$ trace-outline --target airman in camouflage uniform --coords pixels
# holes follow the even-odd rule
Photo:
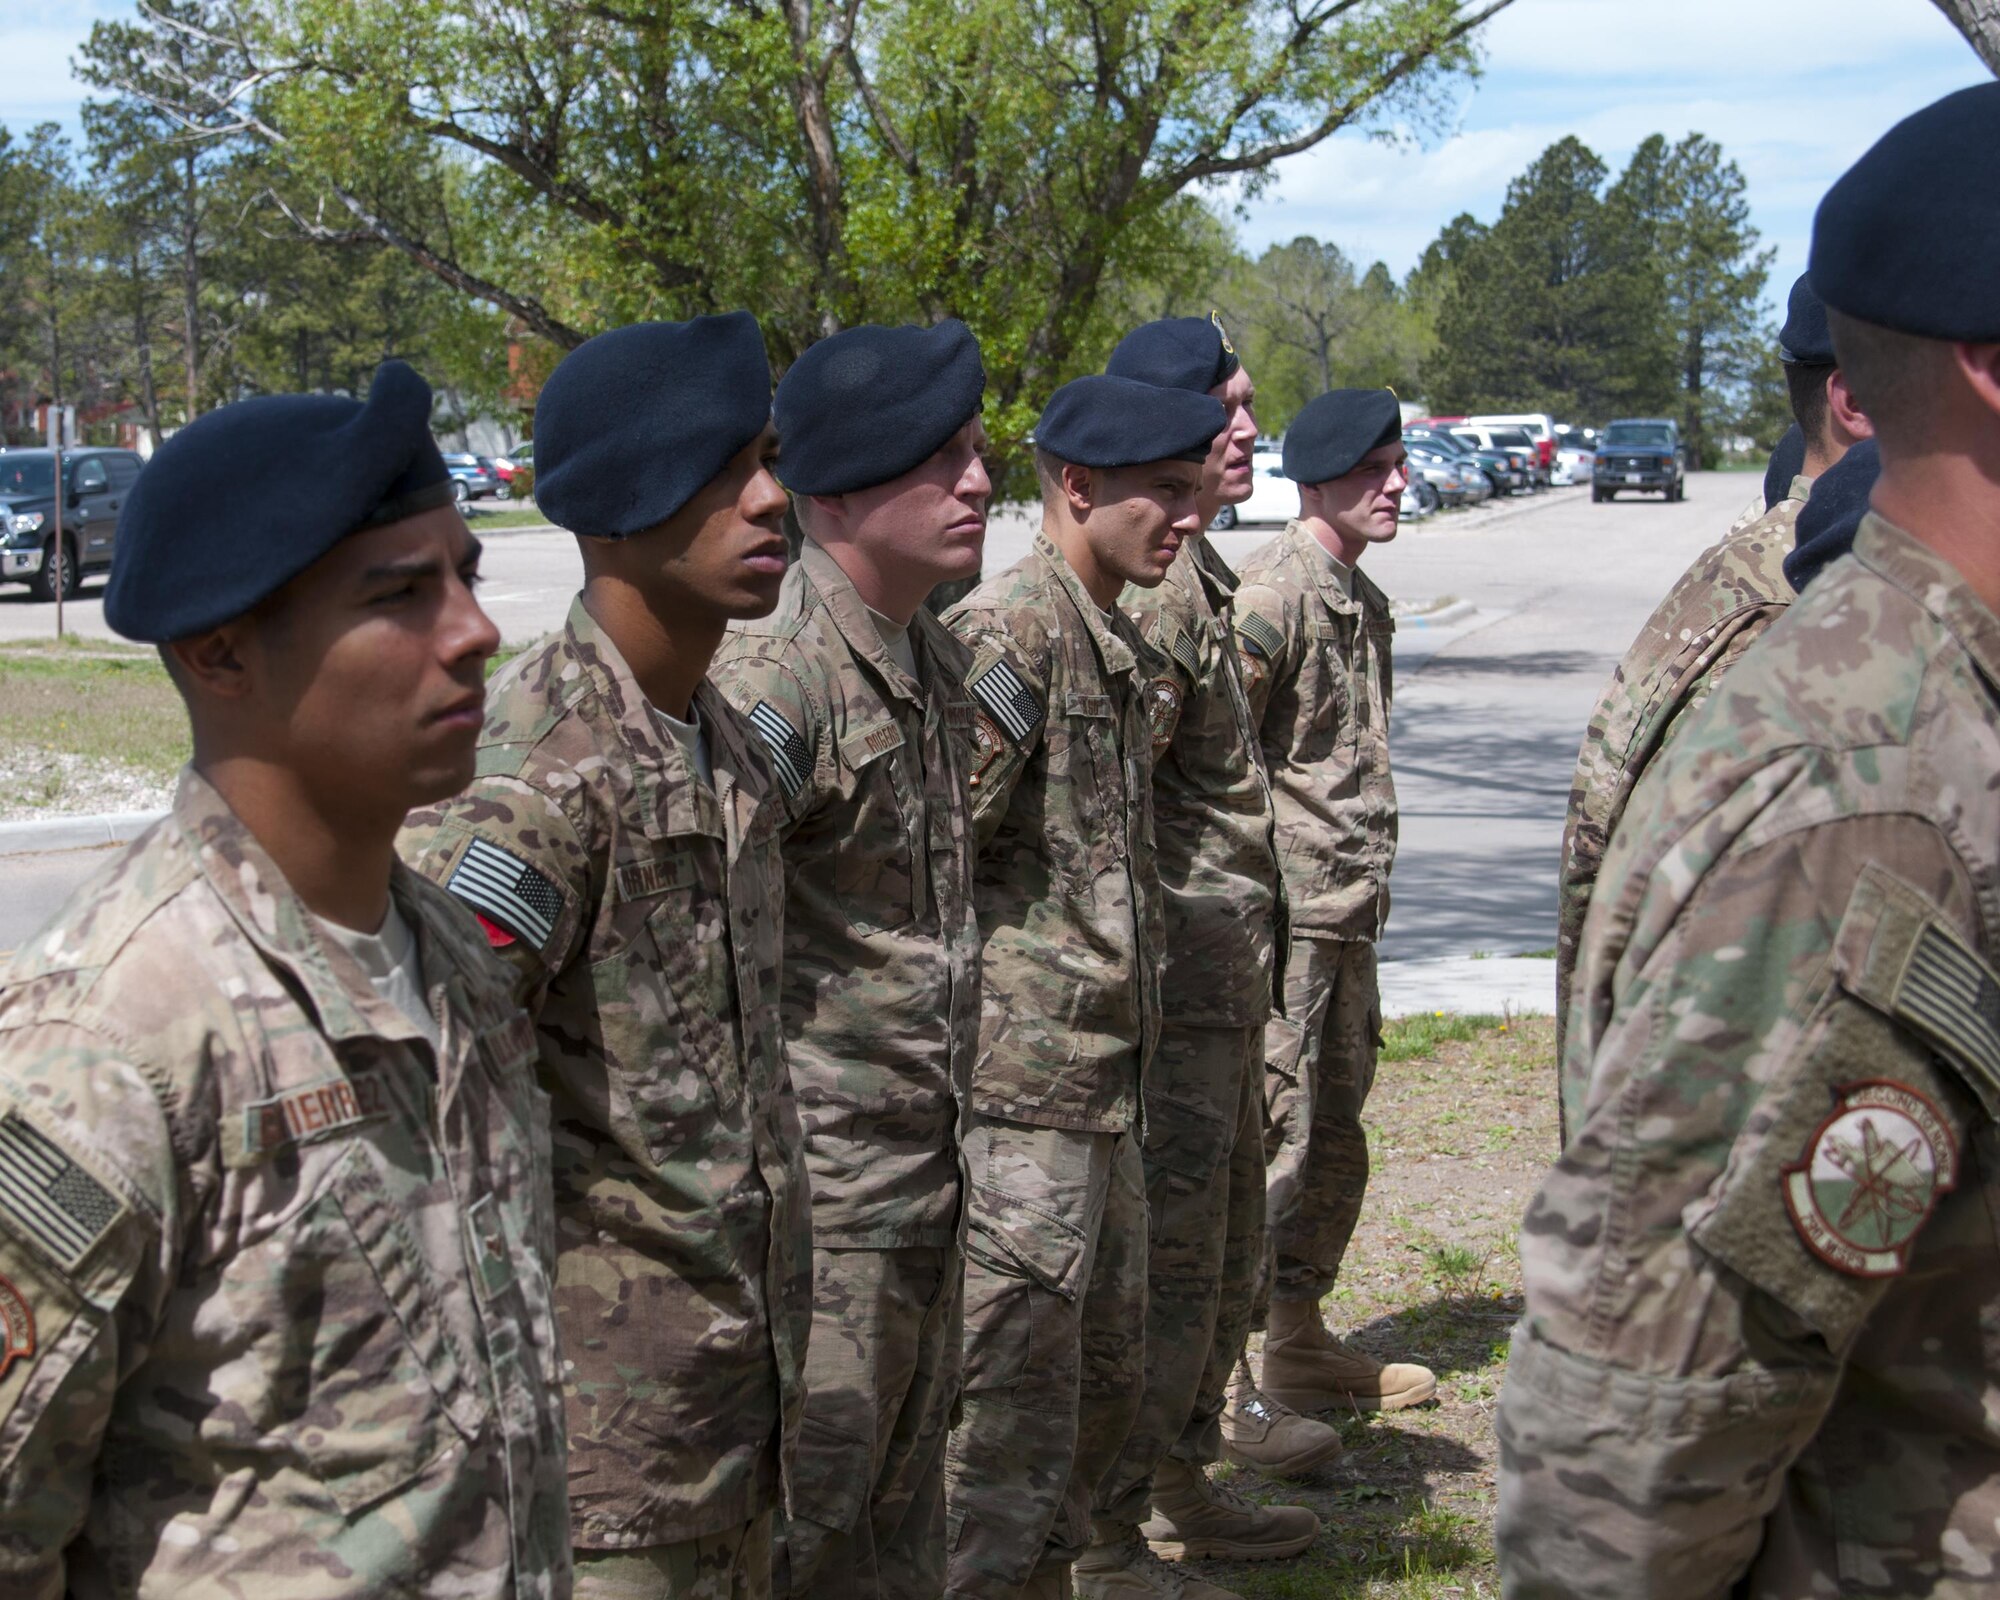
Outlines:
[[[1099,376],[1076,380],[1053,397],[1036,430],[1045,522],[1029,556],[970,595],[945,620],[974,656],[967,683],[978,702],[971,789],[979,849],[974,885],[984,943],[982,1019],[965,1153],[970,1180],[963,1419],[947,1454],[949,1594],[1052,1597],[1068,1592],[1068,1566],[1086,1547],[1093,1492],[1130,1429],[1143,1380],[1148,1220],[1140,1141],[1146,1065],[1157,1035],[1162,927],[1151,808],[1151,753],[1170,739],[1180,707],[1178,684],[1115,602],[1125,582],[1159,583],[1179,541],[1197,531],[1198,466],[1224,417],[1210,397]]]
[[[1246,560],[1233,614],[1250,704],[1271,778],[1291,931],[1283,1011],[1266,1032],[1269,1255],[1264,1291],[1269,1305],[1261,1383],[1262,1393],[1296,1410],[1402,1408],[1431,1398],[1436,1379],[1421,1365],[1377,1362],[1326,1332],[1318,1302],[1331,1287],[1359,1216],[1369,1170],[1360,1114],[1373,1081],[1381,1025],[1374,945],[1386,921],[1398,822],[1387,735],[1393,687],[1390,602],[1355,566],[1369,543],[1394,537],[1405,472],[1398,406],[1388,391],[1342,390],[1313,401],[1287,433],[1285,470],[1301,485],[1302,515]]]
[[[16,956],[0,989],[0,1592],[15,1600],[174,1594],[196,1600],[272,1593],[308,1600],[564,1600],[570,1590],[545,1099],[532,1084],[529,1030],[463,908],[395,862],[393,836],[404,809],[457,787],[470,774],[483,666],[499,639],[466,587],[477,558],[428,430],[430,389],[393,363],[364,404],[334,397],[269,397],[209,413],[162,447],[128,499],[106,615],[122,633],[163,644],[196,738],[171,811],[96,875]],[[232,516],[209,515],[218,471],[233,483]],[[333,486],[309,506],[298,501],[298,471]]]
[[[770,474],[769,377],[756,325],[742,313],[683,324],[640,324],[599,336],[565,357],[538,404],[538,501],[580,537],[587,581],[560,633],[513,661],[492,683],[476,778],[461,796],[412,816],[401,842],[405,857],[476,910],[535,1024],[541,1082],[553,1099],[557,1309],[564,1333],[571,1511],[579,1596],[760,1596],[770,1593],[771,1518],[799,1423],[811,1291],[808,1198],[781,1028],[784,803],[757,734],[702,675],[729,618],[768,611],[784,575],[783,494]],[[576,472],[606,437],[623,442],[628,477]],[[699,440],[680,441],[692,390],[716,408]],[[635,400],[625,382],[637,370],[653,381]]]
[[[1793,546],[1795,523],[1815,477],[1831,466],[1868,430],[1833,361],[1823,308],[1803,275],[1794,286],[1781,351],[1795,396],[1794,411],[1807,445],[1804,466],[1783,497],[1758,516],[1739,520],[1724,539],[1697,559],[1656,609],[1615,671],[1591,718],[1578,757],[1565,827],[1560,877],[1556,985],[1558,1059],[1562,1054],[1577,947],[1604,850],[1639,779],[1683,722],[1794,597],[1781,565]],[[1564,1084],[1562,1123],[1566,1129],[1580,1085]]]
[[[1988,529],[1999,510],[2000,386],[1993,377],[2000,313],[1981,269],[2000,237],[2000,185],[1939,198],[1954,155],[2000,141],[2000,85],[1950,97],[1891,130],[1820,206],[1811,263],[1846,369],[1873,417],[1883,465],[1874,504],[1854,544],[1748,652],[1640,783],[1610,849],[1584,934],[1568,1064],[1588,1087],[1570,1142],[1529,1208],[1521,1240],[1527,1302],[1500,1406],[1499,1556],[1509,1597],[1968,1597],[1993,1593],[2000,1496],[2000,1364],[1990,1332],[2000,1311],[1995,1124],[2000,1108],[2000,588]]]
[[[978,410],[982,379],[976,342],[961,323],[935,329],[854,327],[817,344],[789,369],[776,395],[780,476],[792,490],[806,537],[770,618],[735,624],[716,660],[715,681],[765,740],[779,783],[787,890],[783,1015],[812,1191],[816,1323],[807,1354],[805,1414],[777,1562],[779,1591],[842,1600],[924,1600],[944,1588],[943,1455],[960,1374],[963,1203],[958,1137],[978,1035],[980,945],[972,898],[972,834],[966,773],[975,705],[963,685],[972,657],[921,604],[935,584],[978,571],[989,491]],[[854,358],[879,352],[879,369]]]
[[[1182,1592],[1191,1600],[1228,1592],[1160,1569],[1142,1556],[1141,1523],[1158,1551],[1250,1558],[1296,1554],[1318,1536],[1319,1521],[1304,1508],[1256,1506],[1206,1477],[1224,1447],[1217,1419],[1248,1330],[1263,1244],[1264,1202],[1262,1040],[1272,1007],[1278,886],[1270,794],[1228,619],[1237,580],[1204,533],[1185,541],[1164,583],[1126,588],[1119,603],[1171,667],[1182,701],[1175,733],[1155,762],[1153,805],[1166,941],[1160,1039],[1147,1081],[1144,1159],[1151,1224],[1145,1381],[1138,1418],[1097,1494],[1091,1555],[1078,1575],[1079,1591],[1091,1597]],[[1123,340],[1106,369],[1114,374],[1211,394],[1225,406],[1227,423],[1210,448],[1198,505],[1204,527],[1222,504],[1247,499],[1256,429],[1253,386],[1215,317],[1150,322]],[[1275,1414],[1248,1449],[1255,1464],[1296,1473],[1339,1453],[1338,1431],[1300,1416]]]

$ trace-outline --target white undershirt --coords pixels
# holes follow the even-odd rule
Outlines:
[[[714,783],[707,736],[701,725],[698,709],[690,704],[690,720],[684,721],[673,717],[656,706],[651,707],[654,716],[663,730],[673,739],[705,785],[713,789]]]
[[[395,1007],[437,1048],[440,1043],[440,1033],[424,992],[420,955],[415,935],[392,901],[383,925],[373,934],[365,934],[316,917],[322,931],[345,950],[359,963],[377,996]]]

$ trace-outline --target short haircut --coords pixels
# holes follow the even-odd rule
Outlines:
[[[1828,379],[1839,368],[1825,364],[1786,363],[1783,368],[1792,414],[1810,448],[1822,451],[1828,443],[1828,426],[1830,405],[1827,394]]]
[[[1829,308],[1829,319],[1839,361],[1858,404],[1873,423],[1876,435],[1894,450],[1921,447],[1936,432],[1940,403],[1948,388],[1952,367],[1951,345],[1866,322]]]

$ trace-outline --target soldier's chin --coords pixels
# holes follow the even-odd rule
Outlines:
[[[425,758],[411,762],[406,769],[410,794],[408,809],[434,804],[457,795],[469,786],[476,772],[477,732],[459,748],[446,748],[427,753]]]

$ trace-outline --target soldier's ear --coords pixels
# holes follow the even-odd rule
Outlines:
[[[1956,365],[1961,375],[1989,413],[2000,418],[2000,343],[1978,343],[1958,342],[1951,346]]]
[[[1071,463],[1063,463],[1060,472],[1060,484],[1070,512],[1076,520],[1082,521],[1095,506],[1097,497],[1095,469]]]
[[[240,617],[206,632],[166,644],[162,650],[170,674],[186,693],[219,700],[240,700],[250,692],[251,683],[244,659],[244,642],[249,619]]]

